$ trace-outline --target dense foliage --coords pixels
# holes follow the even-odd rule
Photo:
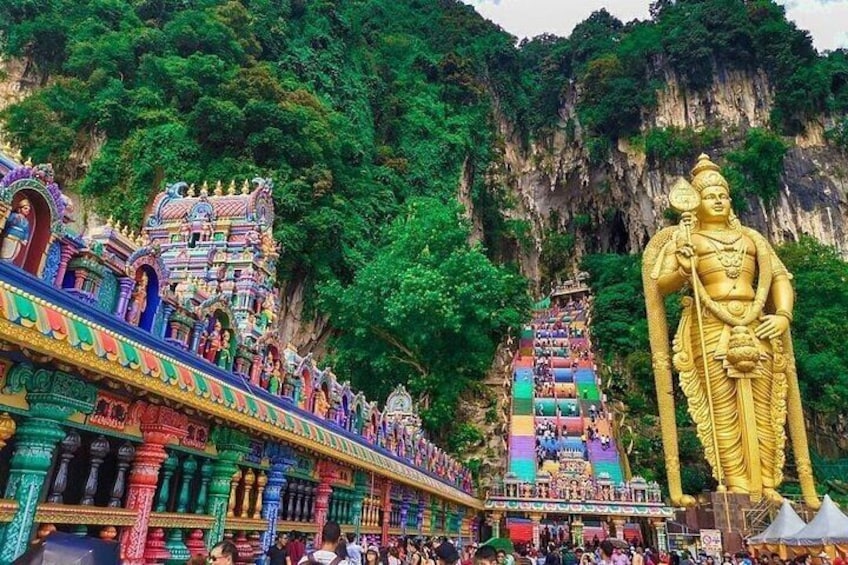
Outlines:
[[[448,207],[428,199],[415,199],[385,233],[385,244],[371,262],[360,270],[349,288],[334,282],[322,290],[322,305],[331,316],[339,332],[335,364],[340,374],[351,379],[354,384],[386,396],[398,383],[405,383],[415,395],[428,399],[420,415],[428,427],[453,450],[460,451],[481,439],[480,432],[461,422],[467,418],[459,418],[459,399],[474,389],[487,373],[498,344],[510,329],[519,327],[529,315],[530,304],[524,279],[504,268],[494,267],[480,248],[468,245],[470,230],[458,206]]]
[[[611,139],[638,134],[643,114],[655,104],[657,87],[665,82],[667,68],[675,71],[687,89],[700,90],[711,85],[716,75],[725,77],[728,70],[764,70],[775,90],[772,121],[784,134],[801,131],[808,119],[823,111],[843,113],[848,109],[848,62],[843,51],[821,56],[816,53],[809,35],[786,19],[784,7],[771,0],[657,0],[651,5],[652,20],[624,24],[602,9],[577,26],[569,38],[540,37],[524,42],[520,51],[531,126],[549,128],[557,123],[556,102],[568,93],[570,83],[582,83],[582,93],[577,100],[579,118],[591,135]]]
[[[633,442],[631,461],[637,473],[653,477],[664,477],[664,468],[658,424],[654,416],[657,411],[648,341],[645,308],[641,279],[641,262],[639,256],[613,255],[595,255],[584,258],[583,266],[590,274],[590,284],[595,297],[593,305],[593,340],[610,370],[610,396],[621,400],[632,416],[623,440]],[[835,249],[805,236],[799,243],[788,243],[778,247],[778,253],[793,274],[797,298],[792,328],[797,368],[804,406],[828,416],[843,413],[848,397],[848,352],[839,339],[848,332],[848,264]],[[677,423],[680,428],[680,452],[683,483],[688,492],[699,492],[709,484],[709,474],[681,393],[677,389]],[[671,296],[666,305],[671,332],[676,326],[680,310],[675,296]]]

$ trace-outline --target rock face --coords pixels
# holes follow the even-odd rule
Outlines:
[[[501,182],[509,188],[511,199],[517,203],[508,213],[510,218],[529,221],[536,248],[518,253],[524,274],[540,284],[539,257],[543,232],[553,214],[564,229],[571,229],[577,236],[576,254],[610,251],[639,252],[664,221],[667,194],[676,176],[687,175],[697,155],[683,162],[650,163],[643,150],[622,139],[602,162],[593,162],[575,110],[579,86],[572,86],[565,96],[560,112],[561,128],[550,138],[523,148],[514,126],[503,119],[497,121],[505,142]],[[842,152],[825,144],[823,123],[810,123],[805,136],[794,140],[786,156],[780,198],[768,209],[759,199],[752,199],[741,217],[743,223],[768,234],[772,241],[794,240],[805,233],[842,250],[848,249],[846,183],[848,159]],[[658,94],[656,108],[643,116],[643,129],[670,127],[695,129],[720,128],[723,140],[711,156],[722,165],[727,152],[738,146],[746,128],[768,126],[773,94],[764,73],[731,71],[716,73],[711,88],[704,92],[688,92],[673,73],[667,72],[665,86]],[[573,135],[567,135],[565,123],[574,124]],[[580,229],[573,228],[579,215]]]

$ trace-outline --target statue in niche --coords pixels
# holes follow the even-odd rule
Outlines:
[[[222,325],[220,320],[215,319],[213,330],[208,335],[206,340],[204,358],[211,363],[215,363],[218,353],[221,349],[222,337]]]
[[[201,241],[210,241],[213,239],[214,231],[213,226],[211,220],[207,219],[202,223],[201,234]]]
[[[21,263],[23,252],[29,240],[30,232],[30,228],[29,217],[32,211],[30,200],[23,198],[9,215],[6,222],[2,237],[2,245],[0,245],[0,259],[7,261],[11,261],[17,264]]]
[[[269,384],[269,390],[272,394],[276,395],[280,395],[281,391],[282,383],[282,375],[280,362],[281,361],[277,360],[273,362]]]
[[[262,371],[260,379],[260,385],[265,389],[271,391],[270,384],[269,385],[275,366],[275,362],[273,354],[271,351],[269,351],[264,362]]]
[[[232,355],[230,350],[232,337],[230,330],[223,330],[221,340],[221,349],[217,357],[217,367],[224,369],[229,369],[232,359]]]
[[[322,417],[322,418],[326,418],[330,406],[326,394],[323,389],[319,389],[315,391],[315,402],[314,413]]]
[[[125,318],[128,323],[135,326],[139,325],[141,316],[145,312],[147,305],[147,298],[149,277],[146,272],[142,272],[140,277],[136,284],[135,288],[132,294]]]

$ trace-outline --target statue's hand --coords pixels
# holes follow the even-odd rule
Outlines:
[[[790,322],[785,316],[777,315],[766,315],[755,331],[755,335],[760,339],[774,339],[782,335],[789,327]]]
[[[676,243],[676,249],[675,253],[679,267],[687,274],[691,273],[693,268],[697,268],[697,255],[693,244],[689,242],[682,232],[677,238]]]

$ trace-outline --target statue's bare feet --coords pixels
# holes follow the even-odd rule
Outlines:
[[[763,497],[775,504],[780,504],[783,502],[783,498],[775,489],[766,487],[763,491]]]

